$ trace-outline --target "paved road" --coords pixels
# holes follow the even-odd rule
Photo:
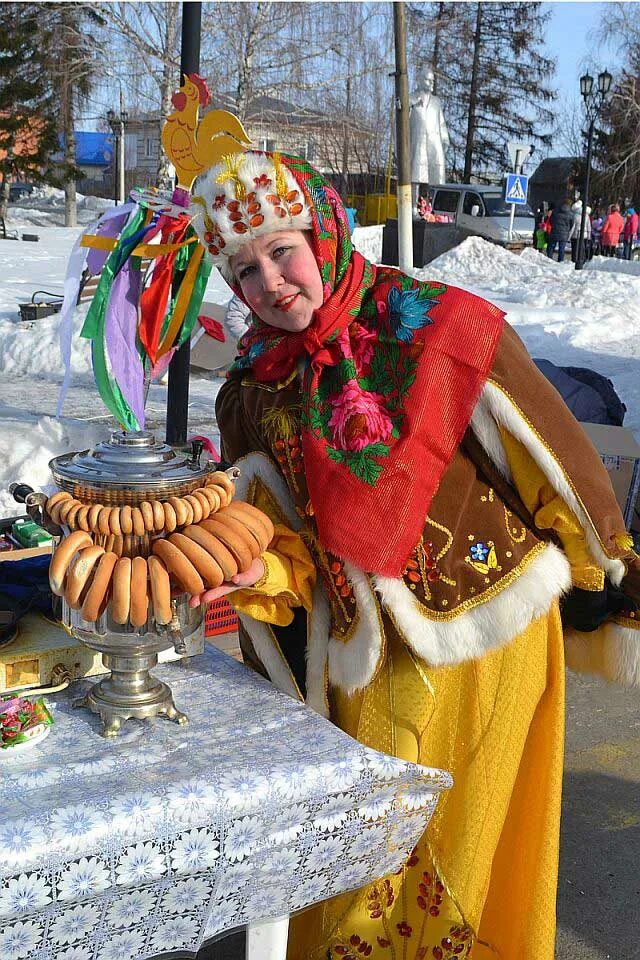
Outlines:
[[[640,690],[626,690],[594,680],[569,675],[567,690],[567,731],[558,911],[557,960],[640,960]],[[237,934],[200,951],[197,960],[244,960],[244,936]]]

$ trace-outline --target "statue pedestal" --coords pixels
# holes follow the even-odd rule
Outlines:
[[[460,243],[463,238],[455,224],[448,224],[428,222],[421,220],[413,220],[413,266],[419,268],[430,262],[443,253]],[[398,230],[397,219],[387,219],[383,231],[382,254],[382,264],[398,266]]]

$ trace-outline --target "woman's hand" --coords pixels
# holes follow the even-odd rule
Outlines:
[[[254,559],[249,569],[243,573],[235,575],[229,582],[225,582],[218,587],[207,590],[198,595],[194,595],[190,598],[189,603],[190,607],[198,607],[201,603],[214,601],[238,589],[246,587],[251,587],[263,577],[265,572],[265,566],[261,558]]]

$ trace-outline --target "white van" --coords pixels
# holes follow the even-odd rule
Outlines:
[[[509,239],[509,225],[511,206],[504,199],[504,190],[499,186],[459,184],[442,184],[429,187],[429,193],[432,198],[432,209],[434,214],[448,214],[463,235],[477,235],[502,245],[510,242],[533,244],[534,215],[528,204],[516,205],[511,242]]]

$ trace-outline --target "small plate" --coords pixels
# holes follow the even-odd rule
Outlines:
[[[33,748],[43,741],[49,734],[52,725],[46,725],[42,730],[35,734],[28,740],[16,744],[7,748],[0,749],[0,761],[6,760],[16,755],[21,754]]]

